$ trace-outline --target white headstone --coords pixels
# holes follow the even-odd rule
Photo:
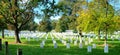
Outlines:
[[[94,38],[97,39],[98,39],[98,37]]]
[[[79,48],[83,48],[82,43],[79,43]]]
[[[78,39],[80,40],[80,43],[82,43],[82,38]]]
[[[106,44],[104,48],[104,53],[108,53],[108,44]]]
[[[39,39],[40,38],[36,37],[36,41],[39,41]]]
[[[55,39],[54,41],[53,39],[53,44],[56,43]]]
[[[64,41],[64,45],[66,45],[66,41]]]
[[[75,39],[74,44],[75,45],[77,45],[77,41]]]
[[[70,41],[70,37],[68,40],[69,44],[71,40]]]
[[[42,44],[45,45],[45,41],[43,39]]]
[[[62,40],[61,41],[64,45],[64,40]]]
[[[30,37],[28,37],[27,40],[30,41]]]
[[[63,43],[61,38],[60,37],[60,41]]]
[[[89,36],[88,41],[88,43],[91,44],[91,38]]]
[[[86,38],[82,37],[82,41],[85,41],[85,39]]]
[[[87,49],[88,52],[92,52],[92,50],[91,46],[88,46]]]
[[[111,38],[114,42],[114,36],[111,36]]]
[[[115,39],[118,39],[119,35],[116,35]]]
[[[92,37],[90,41],[93,42],[93,41]]]
[[[96,44],[93,44],[93,48],[96,48]]]
[[[47,35],[45,39],[47,40]]]
[[[85,45],[88,45],[88,43],[89,42],[85,41]]]
[[[42,43],[40,43],[40,47],[43,48],[44,48],[44,44]]]
[[[120,37],[118,37],[119,42],[120,41]]]
[[[73,43],[73,41],[71,37],[70,39],[70,43]]]
[[[54,43],[54,48],[57,48],[57,43]]]
[[[104,37],[103,36],[99,39],[103,39]]]
[[[52,37],[52,40],[54,40],[54,37]]]
[[[78,36],[77,38],[76,36],[76,40],[79,40]]]
[[[68,42],[66,45],[66,48],[70,48],[70,44]]]

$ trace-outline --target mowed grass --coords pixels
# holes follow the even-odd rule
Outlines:
[[[3,48],[1,52],[0,50],[0,55],[5,55],[5,47],[4,42],[7,41],[9,42],[9,47],[8,45],[9,49],[9,55],[16,55],[17,53],[17,49],[20,48],[22,49],[23,55],[120,55],[120,41],[117,40],[117,39],[114,41],[113,42],[110,38],[108,41],[109,47],[109,53],[104,53],[104,45],[103,47],[104,40],[98,41],[99,40],[94,40],[93,44],[94,42],[97,46],[97,47],[96,49],[92,49],[92,52],[90,53],[87,52],[87,46],[83,44],[83,48],[79,48],[77,44],[77,46],[74,46],[74,43],[70,44],[70,46],[71,44],[70,49],[67,49],[65,45],[60,42],[61,41],[56,38],[55,39],[57,42],[58,48],[54,48],[52,40],[50,36],[51,35],[48,35],[48,39],[46,40],[44,48],[40,48],[40,43],[43,42],[41,41],[45,39],[45,37],[41,39],[38,40],[40,41],[37,41],[33,39],[30,40],[32,41],[28,41],[24,38],[21,38],[22,43],[20,44],[15,44],[15,41],[13,37],[12,38],[10,37],[5,37],[7,38],[2,40],[3,44]],[[44,36],[46,36],[45,34]]]

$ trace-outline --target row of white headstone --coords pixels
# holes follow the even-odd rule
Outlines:
[[[41,48],[44,48],[45,45],[45,42],[48,39],[48,34],[43,35],[46,38],[42,40],[42,42],[40,43],[40,46]],[[46,35],[46,36],[45,35]]]
[[[87,51],[90,52],[92,52],[92,48],[96,48],[96,44],[93,44],[93,47],[89,46],[87,47]],[[70,48],[70,43],[66,43],[66,41],[61,39],[61,42],[65,44],[63,45],[66,45],[66,48]],[[108,45],[105,45],[104,50],[105,53],[108,53]],[[54,48],[57,48],[57,44],[55,40],[53,40]],[[84,47],[82,45],[82,41],[80,41],[79,45],[79,49],[80,48]],[[90,45],[90,42],[93,42],[93,39],[88,38],[89,41],[88,41]],[[75,40],[74,43],[74,45],[77,45],[77,40]],[[85,42],[86,44],[87,46],[87,42]],[[61,38],[56,37],[59,39]],[[54,35],[57,36],[59,35]],[[53,38],[53,37],[52,36],[52,38]]]
[[[104,49],[104,53],[108,53],[108,45],[105,45]],[[87,52],[92,52],[92,47],[90,46],[87,47]],[[44,48],[45,43],[44,39],[40,45],[41,48]],[[57,44],[55,40],[53,40],[54,49],[55,48],[57,48]],[[67,43],[66,46],[67,49],[70,49],[70,43]],[[82,43],[80,43],[79,48],[80,48],[84,47],[82,45]],[[93,48],[96,48],[96,44],[93,44]]]
[[[30,35],[32,34],[28,35],[29,34],[23,36],[27,39],[25,40],[31,41],[29,40],[33,39],[37,41],[42,38],[43,38],[46,33],[39,33],[41,34],[36,34]]]

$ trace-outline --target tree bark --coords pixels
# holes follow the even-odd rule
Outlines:
[[[105,44],[107,44],[107,30],[108,26],[107,23],[105,23],[106,27],[105,32]],[[107,10],[108,12],[108,1],[107,0],[105,1],[106,3],[106,20],[108,15],[108,14]]]
[[[82,29],[81,31],[80,29],[79,34],[81,41],[80,40],[81,44],[83,42],[82,39],[83,35],[82,34]]]
[[[81,29],[79,33],[80,37],[83,37],[82,32],[82,31]]]
[[[19,36],[19,29],[17,27],[15,30],[15,39],[16,43],[21,43]]]
[[[2,29],[2,39],[4,39],[4,29]]]
[[[107,29],[106,27],[105,34],[105,41],[104,43],[106,46],[107,42]]]
[[[98,39],[100,42],[100,36],[101,38],[100,34],[100,30],[98,30]]]
[[[0,52],[2,49],[2,39],[0,39]]]
[[[9,50],[8,45],[8,41],[6,41],[5,44],[5,55],[9,55]]]

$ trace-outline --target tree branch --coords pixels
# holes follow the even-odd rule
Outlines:
[[[27,23],[31,20],[32,16],[31,14],[28,14],[28,16],[24,17],[28,20],[23,21],[20,26],[19,29],[20,29]]]

